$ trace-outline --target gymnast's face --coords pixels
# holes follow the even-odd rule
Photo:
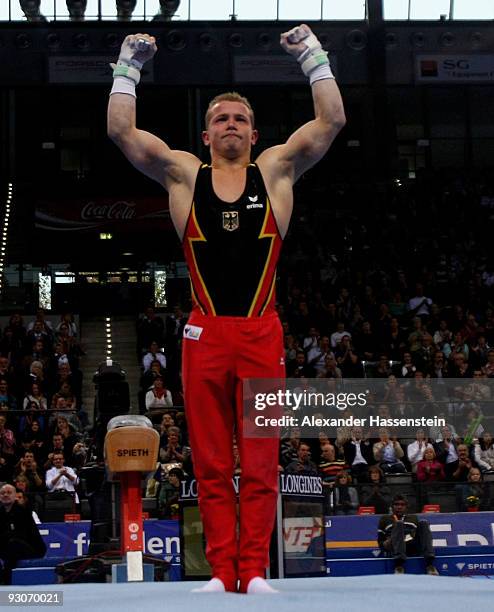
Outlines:
[[[226,101],[221,101],[212,108],[209,123],[206,130],[203,133],[203,141],[205,145],[210,147],[211,154],[218,154],[229,159],[234,159],[250,151],[251,146],[255,144],[258,138],[258,132],[253,127],[250,114],[248,109],[242,102]]]

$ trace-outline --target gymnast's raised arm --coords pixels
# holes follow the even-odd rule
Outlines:
[[[169,191],[176,184],[193,179],[194,172],[200,162],[194,155],[184,151],[172,150],[164,141],[150,133],[136,128],[136,97],[135,88],[140,79],[140,71],[144,63],[152,58],[157,50],[155,38],[145,34],[127,35],[122,45],[117,65],[111,64],[114,68],[114,82],[109,101],[107,127],[108,135],[135,167],[144,174],[163,185]]]

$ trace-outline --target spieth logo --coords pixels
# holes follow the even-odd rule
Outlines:
[[[135,202],[117,201],[111,204],[101,204],[94,202],[88,202],[83,208],[81,212],[81,218],[84,220],[130,220],[136,217]]]

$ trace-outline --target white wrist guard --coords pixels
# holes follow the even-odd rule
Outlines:
[[[113,86],[111,90],[110,95],[117,93],[130,95],[136,98],[136,87],[134,81],[124,76],[116,76],[114,79]]]
[[[318,80],[335,78],[331,70],[328,57],[327,52],[323,50],[320,42],[312,32],[309,36],[300,40],[308,47],[297,59],[305,75],[309,77],[311,85]]]

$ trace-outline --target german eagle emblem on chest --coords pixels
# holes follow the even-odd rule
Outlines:
[[[229,231],[236,231],[239,227],[239,211],[229,211],[227,212],[222,212],[222,226],[224,230]]]

